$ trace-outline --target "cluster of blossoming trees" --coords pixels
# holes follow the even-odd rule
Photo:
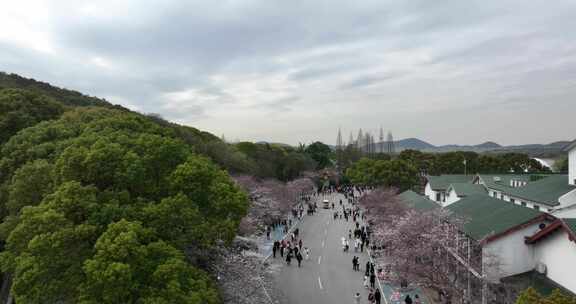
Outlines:
[[[262,229],[276,221],[284,219],[299,201],[301,196],[305,194],[310,193],[314,190],[314,184],[310,178],[305,176],[286,183],[273,179],[265,179],[261,180],[253,176],[247,175],[242,175],[233,177],[236,182],[249,193],[251,203],[247,215],[241,221],[239,231],[241,235],[248,235]]]
[[[482,266],[498,267],[498,261],[485,255],[482,262],[482,253],[477,244],[462,241],[461,230],[464,220],[457,217],[442,209],[419,210],[410,207],[398,197],[396,189],[377,189],[360,198],[360,204],[366,211],[367,220],[371,223],[373,230],[372,237],[374,245],[374,253],[382,271],[381,278],[396,285],[414,284],[434,290],[446,298],[460,299],[478,296],[472,292],[480,293],[487,282],[482,274]],[[471,283],[475,288],[469,288]]]

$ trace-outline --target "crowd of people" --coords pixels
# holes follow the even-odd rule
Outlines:
[[[304,214],[305,206],[307,206],[307,215],[312,215],[317,212],[318,205],[317,201],[330,196],[334,198],[336,194],[342,194],[345,199],[331,200],[331,207],[334,220],[343,220],[352,224],[346,235],[341,237],[343,251],[347,253],[351,251],[351,243],[355,254],[362,253],[370,247],[371,230],[369,225],[365,224],[365,215],[357,204],[359,197],[371,189],[368,187],[353,186],[337,187],[331,186],[308,195],[302,196],[301,200],[292,210],[292,218],[301,220]],[[302,241],[300,228],[295,228],[290,234],[288,227],[292,227],[292,219],[276,222],[267,229],[267,238],[270,239],[271,230],[276,229],[280,224],[283,228],[284,238],[274,241],[272,248],[272,258],[282,258],[288,266],[292,264],[292,260],[296,259],[298,267],[302,267],[302,262],[310,259],[311,251]],[[372,261],[366,261],[362,277],[363,285],[367,293],[367,304],[381,304],[384,294],[376,285],[378,274],[382,273],[382,269],[377,269]],[[354,272],[361,272],[361,265],[359,256],[353,255],[352,260],[352,267]],[[404,299],[404,304],[421,304],[418,294],[413,299],[409,294]],[[354,303],[360,304],[363,296],[360,292],[356,292],[353,296]]]
[[[301,267],[302,260],[309,260],[310,256],[310,249],[303,246],[303,241],[300,237],[300,232],[298,227],[290,234],[289,239],[285,238],[281,240],[277,240],[273,243],[272,254],[273,258],[276,258],[278,254],[281,258],[285,259],[287,265],[291,265],[292,259],[296,259],[299,267]]]

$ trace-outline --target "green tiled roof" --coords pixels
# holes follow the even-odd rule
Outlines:
[[[410,208],[415,208],[413,209],[424,211],[436,209],[440,207],[438,204],[433,201],[410,190],[408,190],[398,195],[405,204]]]
[[[525,223],[538,216],[542,213],[533,209],[496,199],[486,195],[472,195],[463,198],[445,208],[451,211],[456,215],[461,217],[466,221],[464,225],[464,232],[474,239],[479,240],[491,235],[501,233],[515,226]]]
[[[552,175],[546,178],[530,183],[524,187],[510,188],[504,191],[507,194],[534,202],[544,204],[550,206],[555,206],[559,205],[558,199],[563,195],[575,189],[576,187],[568,184],[568,175]]]
[[[565,218],[563,219],[562,219],[568,228],[575,234],[576,234],[576,219],[574,218]]]
[[[451,183],[463,183],[470,182],[474,179],[474,175],[441,175],[439,176],[429,176],[427,177],[431,187],[434,190],[443,190],[443,191],[447,190]]]
[[[459,197],[473,195],[478,194],[476,195],[487,194],[486,188],[484,187],[485,186],[468,183],[454,183],[450,185],[450,188],[454,189],[454,190]]]
[[[525,181],[528,182],[530,181],[530,175],[517,175],[509,174],[495,175],[491,175],[479,174],[480,177],[487,187],[492,189],[499,190],[506,190],[512,188],[510,185],[511,180]],[[496,177],[500,180],[495,180]]]

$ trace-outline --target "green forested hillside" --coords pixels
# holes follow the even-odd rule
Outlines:
[[[227,144],[210,133],[168,122],[157,116],[144,115],[104,104],[75,92],[57,89],[42,83],[31,85],[26,81],[7,82],[4,75],[0,93],[0,238],[4,245],[0,260],[4,285],[12,281],[11,292],[18,303],[220,303],[220,298],[212,277],[203,268],[215,244],[232,240],[248,207],[246,195],[230,179],[228,172],[239,172],[287,180],[314,166],[313,160],[289,147],[249,144]]]
[[[4,221],[0,226],[0,236],[6,241],[5,250],[0,256],[2,271],[14,274],[12,292],[19,303],[54,303],[61,301],[68,303],[135,303],[137,299],[143,303],[218,303],[218,296],[209,279],[195,264],[206,258],[202,254],[220,239],[230,241],[235,235],[237,225],[246,212],[247,202],[245,195],[233,183],[227,174],[206,158],[192,152],[187,144],[173,136],[173,130],[162,127],[136,114],[101,108],[79,108],[66,112],[59,120],[45,121],[21,131],[3,146],[0,164],[2,191],[0,199]]]
[[[47,83],[23,77],[16,74],[9,74],[4,72],[0,72],[0,89],[7,88],[16,88],[25,89],[31,92],[39,93],[57,100],[64,105],[69,106],[89,106],[112,107],[120,109],[125,109],[122,107],[117,105],[113,105],[105,100],[98,98],[85,95],[76,91],[65,89],[55,87]]]

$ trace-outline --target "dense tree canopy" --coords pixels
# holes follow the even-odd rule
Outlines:
[[[7,141],[10,137],[14,135],[19,131],[27,127],[32,126],[42,121],[58,118],[63,113],[63,108],[59,103],[55,102],[50,98],[39,94],[24,90],[16,89],[0,89],[0,145]]]
[[[249,170],[244,172],[260,177],[273,177],[283,181],[291,180],[301,175],[302,172],[315,169],[315,162],[308,154],[300,152],[291,147],[282,145],[263,143],[240,142],[232,146],[234,149],[246,155]]]
[[[331,160],[333,157],[333,153],[331,148],[327,145],[318,141],[317,141],[305,147],[305,153],[309,155],[312,159],[316,161],[316,169],[319,170],[331,165]]]
[[[409,189],[418,183],[418,170],[409,162],[401,159],[391,160],[377,160],[365,158],[364,157],[347,169],[346,174],[347,178],[354,184],[377,186],[395,187],[402,190]]]
[[[517,153],[489,154],[480,154],[473,152],[467,152],[461,151],[457,152],[437,153],[426,153],[414,150],[404,150],[398,156],[398,158],[408,161],[418,168],[420,172],[425,172],[432,175],[447,174],[462,174],[466,171],[471,174],[480,173],[488,174],[493,173],[538,173],[551,172],[548,168],[542,166],[539,162],[525,154]]]
[[[247,208],[246,196],[219,167],[207,158],[194,153],[198,148],[183,141],[172,128],[163,126],[143,116],[123,111],[99,108],[78,108],[67,112],[56,120],[48,120],[22,130],[8,140],[2,147],[0,162],[0,203],[3,219],[0,229],[1,236],[6,242],[5,250],[0,256],[2,270],[13,274],[12,292],[18,303],[219,303],[218,294],[209,277],[198,267],[206,251],[220,240],[231,241]]]

